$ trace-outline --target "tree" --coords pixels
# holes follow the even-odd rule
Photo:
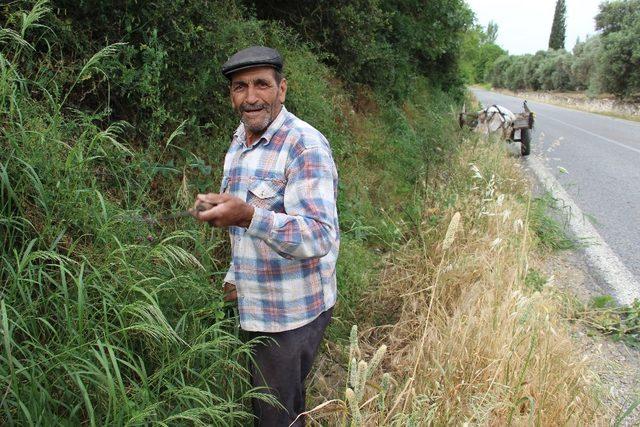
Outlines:
[[[498,30],[498,24],[493,21],[489,21],[487,25],[486,36],[486,41],[489,43],[495,43],[497,38]]]
[[[565,0],[557,0],[552,27],[549,40],[549,45],[548,45],[550,49],[564,49],[566,33],[566,7]]]
[[[571,73],[573,85],[579,90],[587,90],[591,94],[597,94],[600,90],[600,79],[601,75],[600,71],[602,67],[600,62],[602,55],[600,35],[597,34],[588,38],[583,42],[577,42],[573,50],[573,63],[571,67]]]
[[[489,72],[498,58],[508,53],[499,46],[493,43],[486,43],[480,47],[479,58],[475,66],[476,70],[476,75],[479,81],[489,81]]]
[[[279,22],[294,29],[305,42],[309,42],[325,61],[335,69],[340,77],[349,82],[351,87],[363,84],[382,90],[387,90],[400,99],[411,91],[413,75],[426,75],[437,85],[446,89],[459,87],[460,82],[458,66],[459,54],[465,31],[472,25],[472,12],[463,0],[431,0],[427,2],[420,0],[281,0],[275,8],[273,0],[241,0],[244,4],[261,18]]]
[[[602,45],[599,62],[601,69],[599,78],[604,91],[611,92],[619,96],[640,99],[640,37],[640,0],[628,0],[622,1],[618,0],[604,3],[600,5],[600,12],[596,17],[596,29],[602,31],[601,39]]]

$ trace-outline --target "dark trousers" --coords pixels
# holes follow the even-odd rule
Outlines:
[[[254,347],[253,354],[255,364],[251,364],[252,386],[257,387],[268,387],[268,392],[274,395],[282,405],[284,409],[270,405],[257,399],[252,400],[254,414],[257,418],[254,425],[264,427],[288,427],[305,408],[305,391],[304,382],[311,369],[318,348],[327,325],[331,318],[333,307],[323,313],[311,323],[293,330],[275,333],[253,332],[248,332],[248,338],[265,337],[264,342]],[[304,426],[304,419],[300,417],[294,426]]]

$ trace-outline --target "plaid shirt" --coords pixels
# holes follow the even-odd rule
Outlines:
[[[259,140],[250,147],[245,146],[245,132],[242,124],[237,128],[225,160],[221,191],[240,198],[255,207],[254,216],[248,228],[233,226],[229,228],[232,248],[232,262],[224,281],[236,284],[241,327],[247,331],[278,332],[294,329],[309,323],[336,303],[336,263],[339,245],[339,231],[336,205],[337,193],[337,173],[328,141],[321,133],[289,112],[282,105],[282,110]]]

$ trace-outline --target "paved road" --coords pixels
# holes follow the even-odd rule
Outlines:
[[[536,124],[532,137],[532,155],[538,157],[595,227],[604,240],[636,279],[640,283],[640,123],[529,101],[529,106],[536,114]],[[522,111],[522,99],[483,90],[473,89],[475,95],[484,106],[499,104],[515,112]]]

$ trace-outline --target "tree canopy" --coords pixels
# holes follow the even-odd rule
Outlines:
[[[557,0],[552,27],[551,29],[548,47],[551,49],[564,49],[565,45],[566,31],[566,7],[565,0]]]
[[[615,0],[602,3],[598,14],[595,18],[596,28],[600,33],[577,42],[572,53],[567,52],[560,46],[558,33],[562,33],[562,46],[564,45],[564,0],[558,0],[556,7],[556,14],[548,51],[541,51],[533,55],[508,56],[496,61],[486,77],[495,86],[514,89],[547,90],[587,90],[590,94],[603,93],[611,93],[619,97],[634,100],[640,99],[640,20],[640,0]]]

